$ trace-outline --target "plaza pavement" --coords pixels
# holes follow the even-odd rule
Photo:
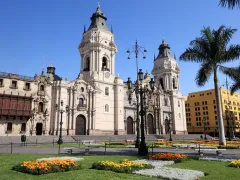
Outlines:
[[[12,154],[42,154],[57,155],[58,153],[58,146],[52,147],[42,147],[44,148],[36,147],[31,147],[22,146],[19,144],[13,144],[12,147]],[[198,155],[198,151],[194,151],[194,149],[181,149],[167,148],[169,149],[161,148],[148,148],[149,154],[153,154],[161,152],[165,153],[169,152],[176,153],[181,153],[192,156],[197,155]],[[138,154],[138,152],[136,148],[106,148],[106,155],[133,155],[133,156]],[[226,149],[228,150],[222,152],[223,156],[221,157],[226,158],[240,158],[240,150],[238,149]],[[90,148],[89,153],[89,155],[105,155],[105,149],[104,147],[102,148]],[[9,145],[1,145],[0,148],[0,154],[11,154],[11,146]],[[74,148],[73,151],[73,155],[85,155],[85,148]],[[213,152],[204,152],[204,156],[216,156],[216,152],[215,151]],[[67,153],[66,149],[62,148],[60,150],[61,155],[62,154],[67,154]],[[71,147],[71,145],[68,146]]]

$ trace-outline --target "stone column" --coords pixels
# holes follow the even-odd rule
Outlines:
[[[74,111],[75,97],[75,89],[73,86],[72,91],[72,115],[71,113],[72,119],[72,126],[71,124],[72,127],[71,128],[73,132],[76,128],[75,125],[74,113],[75,109]]]

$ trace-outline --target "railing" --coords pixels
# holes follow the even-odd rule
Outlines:
[[[0,72],[0,76],[3,77],[13,77],[19,79],[31,81],[35,80],[34,79],[34,77],[26,76],[15,74],[3,72]]]
[[[37,94],[40,96],[45,96],[45,91],[41,91],[39,90]]]

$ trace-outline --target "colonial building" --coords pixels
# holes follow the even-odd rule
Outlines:
[[[64,80],[57,75],[55,67],[51,65],[47,68],[47,72],[42,71],[42,75],[31,77],[27,77],[9,73],[0,73],[0,135],[9,135],[13,136],[22,134],[31,135],[58,135],[61,123],[63,135],[113,135],[136,134],[136,105],[128,103],[127,87],[121,78],[115,75],[115,54],[117,51],[117,47],[114,41],[114,35],[112,31],[108,29],[106,22],[107,19],[98,6],[96,11],[91,18],[91,23],[88,29],[84,28],[83,36],[78,48],[81,60],[80,72],[77,79],[70,81]],[[165,119],[168,115],[172,121],[172,129],[173,133],[187,133],[185,117],[185,106],[183,97],[180,92],[179,81],[179,75],[180,71],[175,58],[171,57],[170,47],[163,41],[159,48],[159,54],[154,60],[154,66],[152,71],[156,84],[155,92],[148,96],[148,100],[147,113],[145,119],[146,134],[163,134],[168,133],[169,129]],[[150,76],[147,72],[143,83],[147,84],[150,80]]]
[[[217,108],[215,94],[215,89],[210,89],[208,90],[202,91],[189,93],[185,100],[186,114],[187,128],[189,133],[194,134],[198,133],[203,135],[204,131],[204,121],[205,123],[205,132],[212,136],[218,136],[218,123]],[[231,136],[235,136],[235,135],[239,136],[240,132],[240,94],[236,92],[231,95],[230,90],[223,88],[219,88],[220,100],[223,117],[223,121],[225,129],[226,137],[230,132]]]

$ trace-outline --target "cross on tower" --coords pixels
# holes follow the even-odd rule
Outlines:
[[[100,7],[100,2],[96,2],[98,3],[98,7]]]

